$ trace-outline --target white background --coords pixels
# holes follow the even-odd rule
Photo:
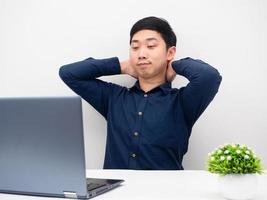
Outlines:
[[[205,169],[207,153],[219,145],[226,143],[240,143],[248,145],[262,158],[265,169],[267,165],[267,81],[266,77],[267,27],[267,3],[263,0],[194,0],[166,0],[162,1],[150,0],[128,0],[103,1],[83,0],[0,0],[0,96],[67,96],[75,94],[59,79],[58,70],[62,65],[82,60],[89,57],[104,58],[118,56],[120,60],[128,58],[129,40],[129,31],[133,24],[141,18],[153,15],[167,19],[177,34],[177,59],[188,57],[201,59],[218,69],[223,77],[222,83],[217,96],[197,122],[193,129],[188,152],[185,157],[184,164],[185,169]],[[106,133],[106,123],[103,117],[85,102],[83,102],[87,168],[102,168],[104,156]],[[127,75],[103,76],[101,79],[129,87],[134,84],[135,80]],[[173,87],[180,87],[186,84],[188,80],[178,75],[173,83]]]

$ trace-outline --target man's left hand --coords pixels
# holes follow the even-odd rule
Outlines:
[[[175,78],[177,73],[173,70],[172,63],[174,60],[171,60],[168,62],[166,74],[166,78],[168,82],[172,82]]]

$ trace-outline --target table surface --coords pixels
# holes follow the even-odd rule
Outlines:
[[[183,199],[187,200],[221,200],[225,199],[219,195],[217,183],[218,176],[210,173],[206,171],[198,170],[167,171],[153,171],[119,170],[87,170],[87,177],[94,178],[124,179],[125,181],[122,185],[115,189],[93,198],[95,200],[143,200],[153,199],[154,200],[161,199],[166,199],[170,200],[174,199],[179,200]],[[258,175],[258,190],[254,200],[267,200],[267,174],[266,170],[264,175]],[[27,200],[51,200],[58,200],[63,198],[54,198],[19,195],[7,194],[0,194],[0,199],[11,200]]]

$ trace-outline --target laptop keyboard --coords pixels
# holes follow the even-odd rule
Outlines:
[[[87,190],[90,191],[101,187],[106,185],[107,184],[95,183],[88,183],[87,181]]]

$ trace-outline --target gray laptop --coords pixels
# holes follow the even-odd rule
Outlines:
[[[124,180],[98,179],[86,178],[82,114],[81,97],[44,97],[0,98],[0,193],[7,193],[46,196],[87,199],[103,193],[120,185]]]

